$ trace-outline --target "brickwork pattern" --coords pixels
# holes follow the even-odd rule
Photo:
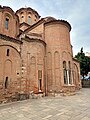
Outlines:
[[[79,62],[74,59],[72,53],[73,53],[70,41],[70,33],[71,27],[69,23],[63,20],[56,20],[55,18],[49,17],[41,19],[39,19],[40,17],[38,13],[32,9],[28,8],[18,10],[16,13],[10,8],[8,7],[0,7],[0,18],[2,17],[2,20],[0,19],[0,27],[1,25],[0,34],[0,98],[4,99],[16,94],[16,93],[20,94],[24,94],[28,95],[32,92],[36,93],[37,95],[40,91],[41,92],[46,95],[50,92],[55,93],[68,92],[66,91],[72,92],[73,90],[73,92],[77,89],[81,88],[81,83],[79,78],[80,76],[80,71]],[[29,14],[32,22],[31,24],[28,24],[28,18]],[[63,66],[63,62],[66,62],[66,74]],[[65,75],[64,77],[65,73],[67,76],[67,84],[64,83]],[[19,34],[19,29],[23,30],[23,32]],[[22,15],[24,19],[23,23],[22,21]],[[8,29],[6,29],[6,25],[8,25]]]

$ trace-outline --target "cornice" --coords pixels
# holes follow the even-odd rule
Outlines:
[[[44,18],[40,19],[39,21],[32,25],[23,32],[26,33],[31,30],[33,29],[44,22],[45,21]]]
[[[74,61],[80,63],[79,60],[78,60],[75,58],[73,58]]]
[[[21,39],[22,40],[24,40],[28,42],[35,42],[42,43],[45,47],[46,45],[46,43],[42,40],[38,38],[29,38],[28,36],[24,36],[26,37]]]
[[[71,26],[67,21],[63,20],[51,20],[53,21],[45,22],[44,24],[45,26],[53,24],[61,24],[66,26],[69,30],[70,32],[71,30]]]
[[[36,10],[35,10],[30,7],[26,7],[28,8],[20,8],[20,9],[16,11],[16,14],[22,11],[23,10],[29,11],[27,10],[29,10],[38,15],[39,19],[41,17]]]
[[[1,39],[12,42],[20,44],[24,43],[23,42],[17,39],[13,38],[12,37],[1,34],[0,35],[0,39]]]
[[[30,25],[24,22],[20,24],[20,28],[21,27],[24,25],[28,27],[30,27]]]

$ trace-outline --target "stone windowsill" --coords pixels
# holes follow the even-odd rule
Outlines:
[[[75,87],[75,85],[73,84],[69,84],[65,85],[62,86],[66,87]]]

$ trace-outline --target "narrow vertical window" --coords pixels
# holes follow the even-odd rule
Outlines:
[[[39,85],[38,87],[39,89],[40,92],[42,88],[42,70],[38,70],[38,79],[39,81],[38,80],[39,84],[38,82]]]
[[[8,77],[6,77],[5,82],[5,89],[7,89],[8,85]]]
[[[69,60],[68,65],[69,69],[68,70],[69,80],[69,84],[71,84],[71,64]]]
[[[32,23],[31,22],[31,18],[32,17],[28,16],[28,24]]]
[[[66,61],[63,61],[63,68],[64,80],[64,84],[68,84],[67,75],[66,65]]]
[[[34,16],[37,18],[37,15]]]
[[[24,16],[22,14],[21,19],[21,21],[24,22]]]
[[[6,18],[5,23],[5,27],[8,31],[9,24],[9,20],[10,19]]]
[[[9,49],[7,49],[7,56],[9,56]]]

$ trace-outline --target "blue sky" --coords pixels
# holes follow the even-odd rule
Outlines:
[[[72,27],[71,34],[71,43],[73,46],[73,51],[74,55],[78,53],[83,46],[84,52],[90,52],[90,0],[0,0],[0,5],[4,6],[8,6],[12,8],[15,11],[20,8],[23,7],[30,7],[34,9],[39,13],[41,17],[51,16],[56,18],[58,19],[62,19],[66,20],[70,23]]]

